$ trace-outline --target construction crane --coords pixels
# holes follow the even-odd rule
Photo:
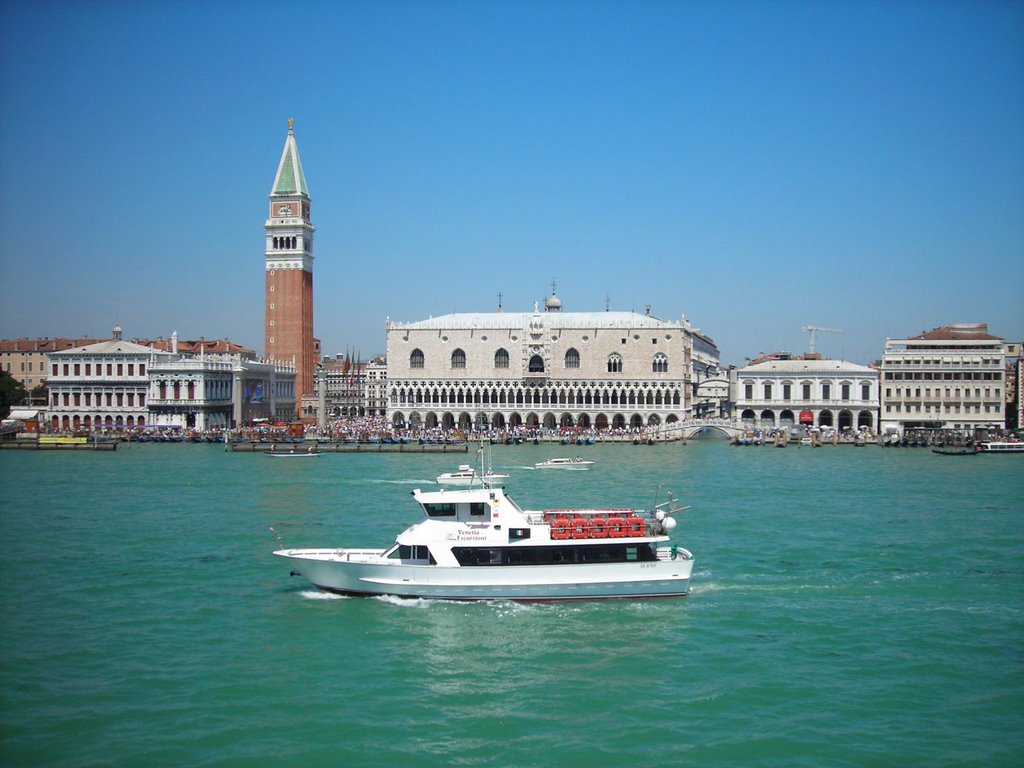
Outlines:
[[[801,330],[809,333],[809,353],[812,354],[815,352],[815,335],[817,332],[842,333],[843,331],[838,329],[834,329],[812,326],[803,326]]]

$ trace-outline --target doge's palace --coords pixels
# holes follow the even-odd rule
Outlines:
[[[415,322],[387,321],[388,415],[392,424],[426,428],[514,430],[520,428],[623,430],[671,423],[689,416],[692,343],[686,321],[672,322],[630,311],[562,312],[560,300],[552,293],[542,310],[537,304],[531,312],[454,313]]]

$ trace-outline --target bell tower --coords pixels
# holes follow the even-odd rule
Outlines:
[[[313,227],[310,216],[310,199],[295,140],[293,119],[288,119],[288,132],[269,199],[269,216],[265,224],[265,263],[266,277],[265,300],[265,356],[268,360],[294,364],[296,369],[296,411],[300,414],[302,395],[312,393],[314,387],[315,343],[313,333]]]

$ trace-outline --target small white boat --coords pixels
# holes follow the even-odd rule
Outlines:
[[[275,550],[274,555],[286,559],[293,574],[303,576],[318,588],[337,593],[368,596],[389,595],[411,598],[535,601],[686,596],[694,563],[692,554],[669,539],[677,524],[671,514],[682,510],[672,498],[649,511],[625,509],[563,509],[532,511],[521,509],[500,487],[411,492],[423,516],[399,535],[387,549],[325,548]]]
[[[471,465],[463,464],[456,471],[440,474],[436,479],[437,484],[456,486],[470,486],[481,483],[485,485],[498,484],[508,481],[509,475],[495,472],[490,468],[481,476]]]
[[[580,470],[589,469],[595,462],[583,459],[578,456],[573,458],[553,458],[543,462],[535,463],[535,469],[573,469]]]

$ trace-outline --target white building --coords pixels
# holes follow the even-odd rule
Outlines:
[[[783,354],[762,358],[735,372],[736,384],[735,402],[738,416],[743,423],[761,428],[805,426],[810,427],[834,427],[841,430],[865,427],[877,432],[879,373],[876,369],[846,361],[821,359],[817,354],[797,357]]]
[[[388,399],[387,386],[388,373],[387,360],[385,356],[376,356],[367,363],[365,370],[365,400],[367,416],[386,416]]]
[[[238,353],[202,356],[172,355],[154,362],[150,368],[149,398],[150,424],[201,430],[221,429],[243,426],[255,420],[290,422],[295,419],[295,368],[282,363],[260,362]]]
[[[881,423],[882,431],[903,433],[906,429],[933,428],[951,429],[971,432],[978,428],[1005,426],[1005,390],[1004,339],[988,334],[987,324],[977,324],[959,324],[938,328],[907,339],[891,339],[886,342],[882,365]]]
[[[672,322],[632,312],[562,312],[560,300],[552,294],[543,312],[536,306],[533,312],[456,313],[412,323],[386,323],[388,414],[391,423],[425,427],[515,429],[520,427],[622,429],[669,424],[690,414],[691,341],[685,321]]]
[[[148,424],[149,367],[157,361],[170,357],[169,353],[121,339],[121,328],[115,327],[112,339],[49,354],[50,375],[47,380],[49,395],[47,422],[51,430],[60,431],[141,426]]]

